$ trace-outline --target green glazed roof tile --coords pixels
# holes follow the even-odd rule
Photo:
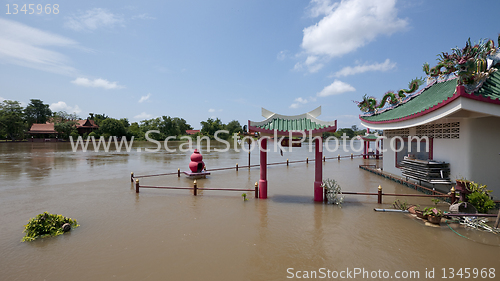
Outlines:
[[[387,110],[383,112],[369,116],[361,116],[361,119],[369,121],[385,121],[398,119],[413,115],[426,110],[441,103],[446,100],[452,97],[455,92],[457,84],[457,79],[451,80],[435,84],[430,87],[417,96],[407,102],[400,105],[392,109]],[[473,94],[494,100],[500,100],[500,71],[496,71],[490,75],[488,79],[484,83],[479,90]]]
[[[453,96],[456,88],[456,79],[451,80],[435,84],[428,88],[420,94],[407,102],[400,105],[394,108],[381,113],[368,116],[363,116],[360,118],[369,121],[382,121],[398,119],[415,114],[430,108]]]
[[[500,71],[495,71],[497,72],[492,73],[482,86],[475,94],[476,95],[480,95],[493,100],[500,100]]]
[[[263,125],[257,126],[261,128],[273,130],[275,129],[279,131],[298,130],[311,130],[318,129],[326,127],[325,125],[322,125],[305,118],[294,120],[287,120],[279,118],[276,118]]]

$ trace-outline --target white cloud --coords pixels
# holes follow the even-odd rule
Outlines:
[[[282,50],[284,51],[280,51],[277,56],[278,61],[279,60],[283,60],[287,58],[289,54],[289,51],[287,50]]]
[[[145,113],[147,112],[143,112],[138,115],[134,116],[134,119],[139,120],[145,120],[150,118],[153,116],[150,114]]]
[[[294,100],[295,103],[292,103],[290,106],[290,108],[298,108],[302,105],[306,104],[310,102],[315,102],[317,99],[314,97],[305,98],[299,97]]]
[[[333,83],[328,86],[327,86],[321,91],[316,95],[319,97],[326,97],[328,96],[341,94],[345,92],[350,92],[355,91],[355,88],[348,84],[339,80],[335,80]]]
[[[309,16],[313,17],[313,18],[330,14],[333,10],[333,9],[339,5],[339,3],[336,3],[332,4],[330,0],[312,0],[308,8],[308,12]]]
[[[87,78],[85,78],[79,77],[81,78],[77,78],[74,80],[70,82],[72,83],[80,86],[91,87],[100,87],[106,89],[117,89],[124,88],[126,87],[117,84],[117,82],[110,82],[107,80],[99,78],[97,79],[91,80]]]
[[[141,96],[140,100],[137,102],[141,103],[145,101],[149,100],[149,99],[151,95],[149,92],[146,96]]]
[[[0,102],[4,102],[2,101],[6,100],[2,97],[0,97]]]
[[[381,35],[390,35],[398,31],[405,29],[408,23],[405,19],[401,19],[397,17],[397,10],[395,7],[396,0],[346,0],[339,3],[330,4],[330,1],[318,0],[313,0],[309,12],[312,16],[325,15],[318,23],[308,27],[303,30],[303,40],[301,46],[305,51],[308,56],[305,62],[310,72],[318,71],[322,66],[320,61],[327,61],[331,58],[341,56],[356,50],[374,40]]]
[[[211,113],[217,111],[215,109],[211,108],[207,111]]]
[[[13,21],[0,18],[0,61],[25,67],[71,76],[75,75],[76,71],[70,64],[70,60],[64,55],[55,51],[49,49],[52,47],[62,47],[81,48],[76,41],[48,32],[38,29]]]
[[[353,66],[355,67],[345,67],[333,75],[335,77],[347,76],[362,73],[369,71],[387,71],[395,68],[396,67],[396,63],[391,62],[388,58],[382,63],[368,64]]]
[[[147,13],[143,13],[145,14],[141,14],[134,16],[132,16],[133,21],[135,19],[150,20],[154,20],[157,18],[149,16]]]
[[[70,29],[77,31],[92,31],[98,28],[103,27],[110,28],[116,25],[124,26],[124,21],[122,17],[106,11],[105,9],[98,8],[94,8],[94,9],[83,12],[78,15],[70,16],[66,17],[66,21],[64,26]]]
[[[52,103],[49,107],[53,112],[61,111],[65,111],[68,113],[74,113],[78,114],[82,111],[81,110],[78,105],[73,106],[75,107],[68,106],[65,102],[61,101],[60,101],[56,103]]]

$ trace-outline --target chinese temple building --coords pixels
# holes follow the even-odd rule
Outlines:
[[[401,176],[402,172],[400,164],[406,157],[414,159],[433,160],[450,164],[450,179],[454,180],[462,177],[488,186],[493,192],[493,197],[500,198],[500,170],[500,73],[494,69],[487,72],[486,78],[472,86],[462,82],[460,75],[450,75],[433,79],[421,90],[401,100],[396,104],[384,109],[372,111],[359,116],[362,125],[375,130],[383,130],[385,138],[383,142],[384,151],[383,164],[384,171]],[[428,141],[418,141],[411,137],[427,137]],[[396,150],[390,149],[392,143]],[[428,145],[427,151],[423,148]],[[420,152],[416,151],[421,148]]]

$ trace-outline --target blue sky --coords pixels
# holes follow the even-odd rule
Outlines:
[[[497,39],[500,28],[497,23],[500,1],[432,1],[422,0],[400,1],[387,0],[307,1],[278,0],[270,1],[59,1],[59,14],[35,14],[13,13],[14,3],[20,8],[29,1],[3,1],[0,16],[0,99],[17,100],[26,105],[30,99],[41,99],[55,110],[64,110],[86,118],[89,112],[106,114],[111,117],[128,118],[131,122],[165,115],[182,117],[195,128],[200,128],[200,121],[216,116],[226,123],[235,119],[246,125],[248,120],[261,121],[261,107],[285,115],[301,114],[322,105],[321,121],[338,120],[339,127],[359,126],[358,116],[360,112],[353,100],[360,100],[365,93],[380,98],[386,91],[404,89],[412,78],[424,76],[421,65],[428,61],[433,67],[437,54],[457,46],[462,47],[469,36],[473,42],[483,38]],[[49,1],[37,1],[43,5],[56,3]]]

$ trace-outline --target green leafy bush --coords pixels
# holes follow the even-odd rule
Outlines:
[[[25,230],[22,232],[26,233],[20,242],[32,241],[38,238],[43,238],[47,237],[60,235],[64,233],[63,225],[68,224],[71,226],[67,229],[72,229],[79,226],[76,220],[62,216],[63,215],[49,214],[48,212],[44,212],[29,220],[27,225],[25,225]]]
[[[468,189],[471,193],[466,196],[468,202],[472,204],[476,208],[479,213],[487,213],[491,209],[495,208],[495,204],[490,196],[491,190],[486,190],[487,186],[477,183],[473,181],[469,181]]]
[[[489,193],[476,191],[467,195],[468,202],[472,204],[477,210],[480,213],[487,213],[488,211],[489,210],[494,208],[495,204],[488,194]]]

